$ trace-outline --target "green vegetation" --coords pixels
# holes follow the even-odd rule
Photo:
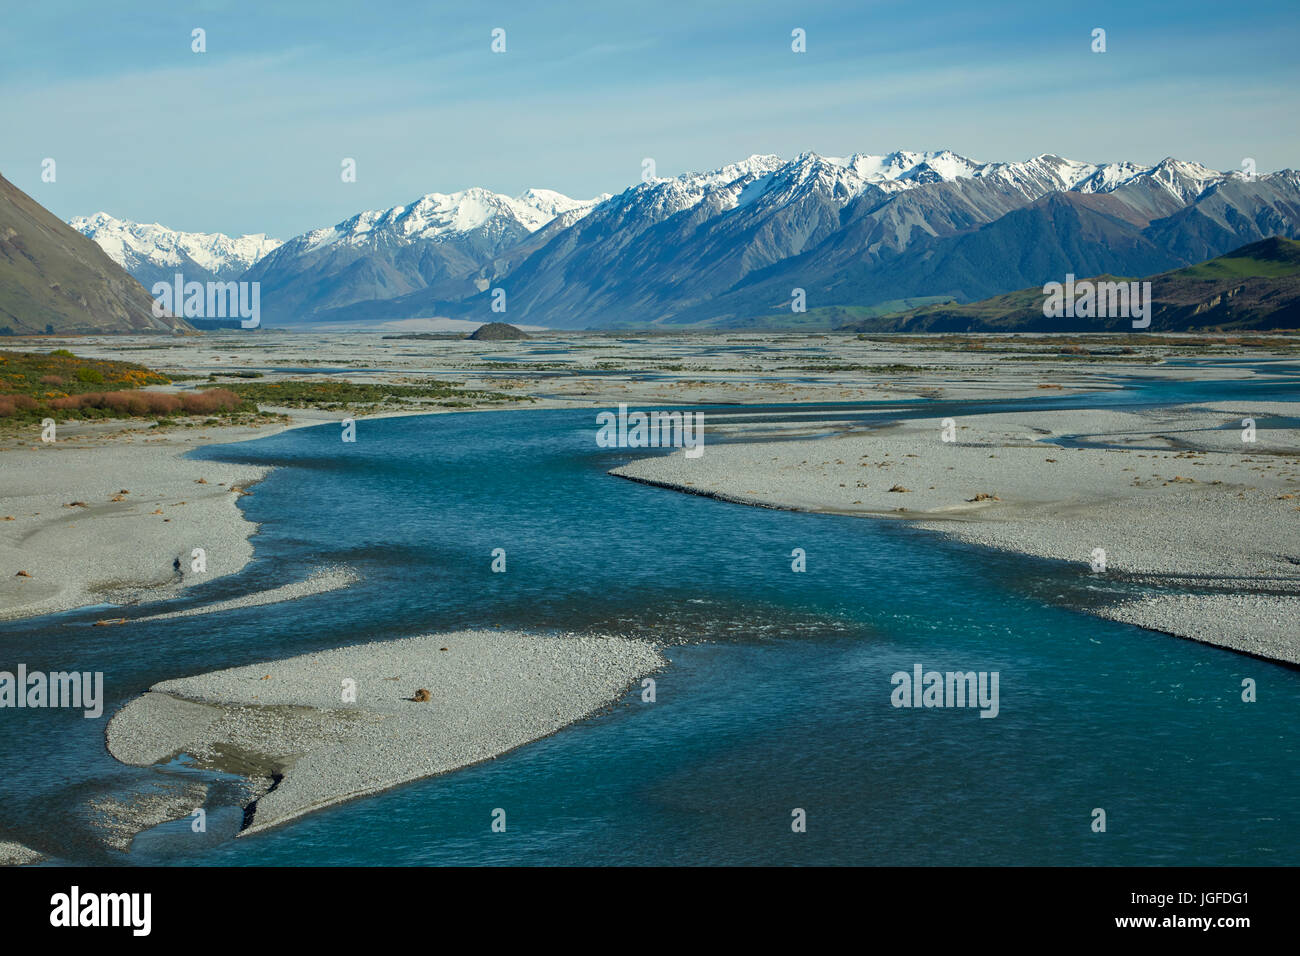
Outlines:
[[[1152,328],[1167,332],[1262,331],[1300,328],[1300,242],[1272,236],[1199,264],[1147,277],[1150,283]],[[941,333],[986,332],[1119,332],[1129,325],[1129,317],[1114,315],[1056,319],[1043,315],[1044,294],[1041,287],[1030,287],[964,304],[949,302],[842,323],[839,327],[842,331]],[[1093,283],[1137,281],[1137,277],[1102,275],[1087,278]]]
[[[98,407],[104,386],[126,394],[147,385],[166,384],[169,379],[135,363],[79,358],[64,348],[48,353],[0,351],[0,420],[26,422],[52,418],[57,421],[72,417],[111,417],[107,408]]]
[[[49,353],[0,352],[0,422],[26,424],[52,418],[56,421],[140,417],[155,417],[159,426],[186,424],[178,419],[188,416],[203,416],[207,425],[273,417],[259,411],[259,405],[367,412],[382,408],[418,408],[424,406],[463,408],[484,404],[533,400],[526,396],[462,388],[456,383],[427,379],[391,384],[326,381],[236,382],[215,385],[216,378],[260,378],[263,373],[234,370],[209,376],[197,391],[176,392],[148,391],[143,387],[205,377],[179,374],[169,377],[134,363],[80,358],[64,349]]]
[[[1293,276],[1300,272],[1300,242],[1278,237],[1273,237],[1224,255],[1178,271],[1174,274],[1184,278],[1207,279],[1271,278]]]
[[[1247,338],[1239,334],[1203,335],[1168,335],[1137,333],[1096,333],[1057,335],[983,333],[974,335],[945,333],[863,333],[854,337],[858,340],[897,344],[903,337],[916,351],[976,351],[996,355],[1040,356],[1045,360],[1058,358],[1062,355],[1090,355],[1116,361],[1137,361],[1138,349],[1157,350],[1199,351],[1236,354],[1248,349],[1288,352],[1300,350],[1293,340],[1256,333]]]
[[[515,402],[524,397],[504,393],[467,390],[449,382],[431,379],[415,384],[390,384],[329,381],[294,381],[243,383],[232,383],[226,388],[248,402],[285,407],[314,408],[325,410],[366,410],[381,406],[432,405],[443,407],[466,407],[489,402]]]
[[[829,372],[856,372],[872,374],[900,374],[915,373],[923,370],[917,366],[903,363],[894,363],[886,365],[842,364],[831,364],[829,361],[821,364],[786,366],[778,366],[774,371]],[[934,366],[927,366],[927,370],[932,370]]]
[[[239,397],[228,391],[177,394],[143,390],[145,386],[170,383],[168,378],[143,366],[126,362],[79,358],[64,348],[48,353],[0,352],[0,420],[11,423],[31,423],[50,418],[55,420],[209,414],[216,412],[248,411]]]

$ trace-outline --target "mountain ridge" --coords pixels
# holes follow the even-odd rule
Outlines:
[[[1267,191],[1268,176],[1253,180],[1168,157],[1155,165],[1079,163],[1046,153],[1021,163],[975,163],[942,151],[938,154],[893,154],[836,159],[805,153],[787,163],[762,155],[715,171],[641,183],[600,204],[567,231],[490,281],[508,288],[512,319],[538,325],[608,327],[742,323],[762,314],[778,325],[796,287],[804,289],[810,303],[866,305],[945,293],[971,300],[1070,271],[1072,255],[1102,256],[1106,238],[1134,251],[1135,259],[1112,262],[1128,271],[1145,271],[1200,261],[1189,253],[1160,258],[1160,241],[1133,234],[1203,199],[1228,182],[1249,192]],[[450,302],[420,292],[321,315],[326,320],[367,321],[434,314],[471,319],[488,308],[486,293]],[[1079,199],[1074,227],[1084,233],[1052,239],[1046,232],[1061,210],[1050,203],[983,236],[984,249],[959,249],[965,238],[1048,196],[1118,196],[1107,214],[1114,221],[1102,229],[1102,213]],[[1201,238],[1208,254],[1217,254],[1271,232],[1297,233],[1300,207],[1289,207],[1265,225]],[[1027,258],[1036,264],[1025,272],[1011,272],[991,286],[985,277],[991,260]],[[1023,244],[1040,235],[1061,248],[1052,256],[1040,256]],[[1286,174],[1271,174],[1286,183],[1288,204],[1300,197]]]
[[[952,151],[900,151],[832,157],[806,151],[791,160],[763,153],[707,171],[648,178],[618,193],[581,201],[541,188],[511,198],[476,186],[451,194],[433,193],[385,210],[369,210],[289,239],[252,263],[240,279],[261,282],[264,324],[354,324],[432,317],[490,320],[493,290],[507,291],[510,321],[557,327],[721,326],[758,320],[778,326],[796,288],[804,290],[810,307],[873,307],[890,301],[951,297],[970,302],[1070,272],[1113,271],[1141,274],[1199,262],[1268,235],[1300,236],[1300,176],[1290,170],[1254,177],[1169,157],[1149,166],[1132,162],[1084,163],[1046,152],[1018,162],[977,162]]]
[[[193,331],[189,324],[172,316],[157,317],[152,314],[153,299],[143,287],[104,252],[99,245],[72,228],[0,174],[0,333],[17,334],[48,333],[60,334]]]
[[[281,241],[259,233],[233,237],[220,233],[192,233],[171,229],[158,223],[146,224],[116,218],[102,211],[90,216],[73,217],[68,224],[74,229],[92,239],[115,261],[148,288],[158,281],[172,282],[175,273],[180,272],[189,280],[206,282],[210,280],[227,281],[238,278],[258,260],[280,245]]]

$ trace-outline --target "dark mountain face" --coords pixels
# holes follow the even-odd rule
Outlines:
[[[59,333],[88,333],[190,330],[189,323],[171,317],[157,318],[152,313],[153,299],[143,286],[109,258],[94,241],[80,234],[0,175],[0,331],[7,328],[14,334],[53,331]]]
[[[1300,328],[1300,242],[1272,236],[1197,265],[1148,276],[1151,300],[1149,332],[1169,332],[1290,329]],[[972,303],[936,305],[863,320],[842,326],[843,330],[864,331],[957,332],[1007,331],[1042,332],[1133,331],[1132,317],[1116,315],[1081,318],[1044,316],[1045,295],[1042,286],[1033,286]],[[1116,281],[1114,275],[1079,273],[1077,278],[1096,284]]]
[[[908,251],[856,267],[849,263],[821,287],[830,298],[870,305],[913,296],[948,296],[964,302],[979,299],[996,293],[1073,274],[1146,274],[1183,264],[1146,238],[1121,199],[1111,194],[1053,193],[979,228],[923,239]],[[809,293],[810,303],[820,303],[814,292]]]
[[[333,244],[316,249],[299,240],[289,241],[252,266],[241,278],[260,282],[264,316],[273,324],[290,323],[306,316],[359,303],[389,299],[476,272],[487,249],[472,242],[399,243],[387,236],[378,236],[362,245]],[[527,234],[520,229],[520,235],[510,237],[510,243]]]
[[[1243,245],[1271,236],[1296,237],[1300,213],[1300,173],[1287,171],[1250,182],[1234,179],[1211,187],[1206,194],[1193,203],[1152,224],[1146,232],[1152,241],[1186,263],[1199,262]]]
[[[724,323],[764,314],[779,318],[788,314],[791,288],[806,289],[808,309],[831,306],[870,306],[911,298],[935,296],[969,302],[1028,286],[1062,280],[1067,274],[1141,276],[1194,264],[1272,234],[1300,238],[1300,190],[1296,173],[1283,173],[1250,183],[1232,180],[1212,188],[1188,205],[1142,181],[1103,194],[1053,192],[974,228],[957,231],[949,226],[954,209],[970,208],[971,193],[981,193],[979,185],[964,187],[962,199],[905,194],[914,209],[926,202],[943,209],[938,215],[903,216],[890,203],[861,217],[857,235],[841,235],[756,281],[724,292],[703,305],[679,313],[672,321]],[[945,227],[931,235],[923,232],[933,219]],[[884,227],[910,224],[910,230]]]

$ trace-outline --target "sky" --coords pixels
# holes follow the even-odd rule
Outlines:
[[[62,218],[102,212],[196,232],[265,233],[280,239],[422,196],[477,186],[512,195],[537,186],[584,198],[636,185],[647,157],[661,176],[715,168],[757,153],[831,155],[947,148],[979,161],[1016,161],[1049,152],[1079,160],[1154,163],[1169,155],[1227,170],[1253,157],[1260,172],[1299,167],[1300,2],[1256,0],[1226,9],[1221,2],[969,3],[787,0],[472,2],[338,2],[334,0],[129,0],[116,4],[44,0],[39,4],[10,4],[0,25],[0,173]],[[342,181],[343,160],[356,160],[356,182]],[[791,51],[794,29],[805,31],[806,53]],[[492,31],[505,30],[505,53],[492,52]],[[192,52],[195,28],[206,33],[206,53]],[[55,159],[55,182],[42,181],[42,162]],[[1096,28],[1105,30],[1106,52],[1092,52]]]

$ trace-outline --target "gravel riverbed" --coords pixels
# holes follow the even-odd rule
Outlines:
[[[665,665],[665,659],[650,642],[612,637],[534,634],[505,631],[463,631],[355,646],[162,682],[121,709],[107,727],[108,750],[125,764],[150,765],[184,753],[200,766],[274,780],[274,786],[246,808],[245,836],[332,804],[489,759],[552,733],[619,700],[636,682]]]

